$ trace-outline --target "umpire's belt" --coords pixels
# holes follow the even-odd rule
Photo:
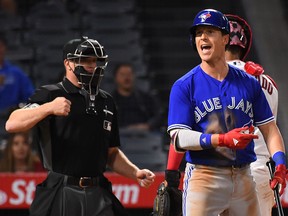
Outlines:
[[[101,183],[101,177],[77,177],[69,176],[65,175],[64,180],[64,184],[67,185],[71,185],[78,186],[82,188],[92,187],[99,186]]]

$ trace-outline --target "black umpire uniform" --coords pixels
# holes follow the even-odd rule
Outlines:
[[[64,79],[62,82],[55,84],[40,87],[30,99],[27,108],[43,104],[52,101],[58,97],[64,97],[71,101],[71,109],[68,116],[62,116],[50,115],[38,123],[34,128],[34,141],[38,144],[42,161],[44,166],[49,172],[46,180],[37,186],[34,200],[30,208],[30,216],[43,216],[47,215],[60,216],[68,215],[87,216],[96,216],[127,215],[122,205],[112,192],[111,184],[103,175],[106,169],[108,150],[111,147],[116,147],[120,146],[119,135],[117,121],[117,114],[114,102],[111,96],[100,88],[95,100],[95,113],[91,114],[87,113],[87,101],[80,88],[73,85],[68,79]]]

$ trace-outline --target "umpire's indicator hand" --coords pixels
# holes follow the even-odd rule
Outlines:
[[[57,97],[52,101],[48,103],[49,105],[50,111],[52,115],[61,116],[68,116],[68,115],[70,112],[71,105],[71,101],[67,99],[64,97]]]
[[[138,181],[141,187],[145,187],[146,188],[150,187],[150,185],[154,182],[155,176],[155,174],[149,170],[147,169],[141,169],[136,172],[137,181]]]

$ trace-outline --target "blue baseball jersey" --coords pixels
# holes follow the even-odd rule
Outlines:
[[[252,125],[259,126],[274,120],[274,117],[259,83],[254,77],[232,66],[229,66],[229,72],[223,81],[218,81],[204,72],[199,65],[198,65],[175,82],[171,90],[170,95],[168,122],[168,132],[173,129],[188,129],[198,131],[202,133],[216,134],[225,133],[235,128]],[[186,151],[186,160],[191,163],[196,164],[220,166],[226,166],[244,164],[250,163],[256,160],[256,156],[254,150],[254,142],[252,141],[244,150],[237,150],[225,149],[233,152],[233,158],[227,157],[216,149],[221,147],[214,148],[197,151]]]

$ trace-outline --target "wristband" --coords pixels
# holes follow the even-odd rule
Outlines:
[[[273,161],[275,162],[275,166],[277,166],[281,164],[285,165],[286,167],[286,156],[284,152],[280,151],[279,151],[275,153],[274,154],[272,157]]]
[[[211,140],[212,134],[201,134],[200,139],[200,144],[203,149],[208,149],[212,148],[212,145]]]

